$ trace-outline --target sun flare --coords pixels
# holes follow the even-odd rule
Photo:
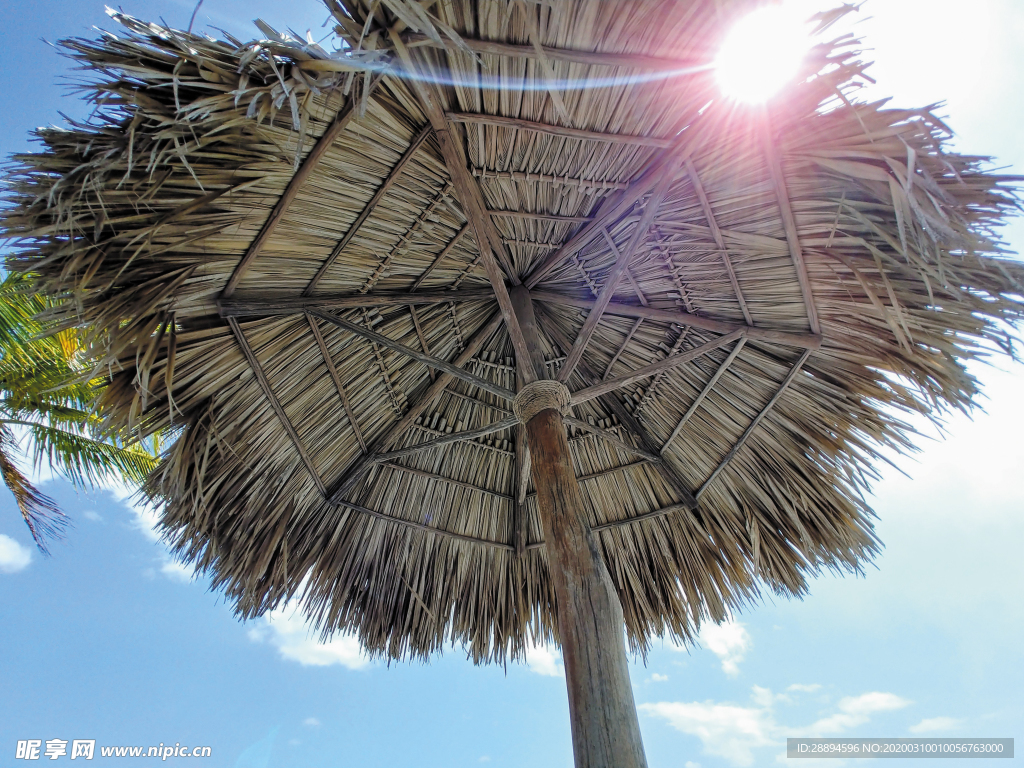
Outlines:
[[[783,6],[769,6],[757,10],[742,18],[729,32],[714,63],[719,83],[725,93],[736,100],[751,103],[762,103],[771,98],[795,76],[802,60],[810,46],[808,27],[798,14]]]

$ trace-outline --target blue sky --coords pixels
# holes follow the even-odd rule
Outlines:
[[[474,667],[457,648],[425,665],[367,663],[348,639],[321,646],[288,614],[241,624],[221,597],[172,563],[151,532],[146,514],[111,493],[77,494],[61,481],[45,486],[77,521],[67,540],[46,560],[36,553],[9,494],[0,488],[0,766],[14,765],[15,743],[22,739],[95,739],[102,745],[209,744],[214,754],[198,763],[219,768],[505,766],[568,768],[572,763],[566,696],[556,655],[540,649],[526,666]],[[1019,479],[1024,466],[1024,368],[1000,360],[998,368],[977,368],[988,397],[973,419],[951,418],[943,441],[922,438],[923,453],[898,463],[913,479],[887,469],[873,497],[885,550],[863,578],[821,578],[804,601],[768,601],[705,633],[700,647],[683,650],[662,644],[633,666],[633,682],[651,768],[711,768],[782,763],[787,735],[1016,737],[1024,734],[1024,670],[1020,648],[1024,628],[1023,489]],[[901,106],[943,101],[960,150],[991,155],[1018,174],[1024,173],[1024,116],[1019,105],[1024,75],[1024,6],[1017,0],[977,0],[969,5],[951,0],[874,0],[865,5],[856,28],[875,50],[877,94],[894,95]],[[101,2],[44,0],[0,6],[0,93],[18,109],[0,110],[0,153],[24,150],[27,129],[84,111],[57,80],[66,65],[40,38],[54,39],[108,24]],[[276,26],[316,32],[324,15],[317,3],[205,1],[196,20],[248,37],[253,29],[245,20],[260,16]],[[124,2],[129,13],[187,27],[192,2]],[[1024,227],[1017,221],[1005,234],[1016,250],[1024,246]],[[96,757],[95,765],[134,762]]]

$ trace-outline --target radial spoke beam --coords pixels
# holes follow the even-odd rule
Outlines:
[[[445,304],[451,302],[493,300],[493,291],[485,289],[414,293],[379,293],[326,295],[307,297],[276,293],[247,293],[231,300],[220,300],[218,304],[220,315],[237,317],[283,315],[299,313],[309,310],[335,310],[416,305]]]
[[[662,309],[609,302],[605,309],[605,314],[626,317],[641,318],[699,328],[725,334],[743,329],[748,340],[774,343],[801,348],[817,349],[821,346],[822,340],[820,335],[787,332],[759,327],[750,327],[737,323],[717,320],[689,313],[676,309]],[[536,300],[557,305],[589,309],[595,307],[596,301],[543,290],[533,290],[530,295]]]
[[[348,321],[334,315],[315,309],[308,309],[310,314],[359,336],[439,370],[507,400],[514,399],[515,393],[488,380],[465,371],[460,366],[417,351],[367,328]]]
[[[458,442],[471,440],[497,432],[515,427],[518,423],[518,418],[512,417],[475,429],[448,434],[433,440],[378,454],[371,458],[374,463],[390,461],[424,451]]]
[[[657,461],[646,459],[623,465],[618,466],[605,470],[578,476],[577,481],[581,483],[605,477],[650,464],[657,465]],[[537,495],[534,493],[528,494],[523,498],[533,498]]]
[[[361,100],[360,94],[353,92],[341,108],[331,124],[319,138],[289,182],[267,220],[232,273],[221,295],[224,299],[230,297],[234,292],[244,273],[259,254],[281,221],[305,183],[338,137],[357,113],[357,108]],[[380,80],[379,76],[371,80],[368,88],[371,93]]]
[[[308,453],[304,447],[295,428],[272,389],[263,369],[236,319],[228,317],[228,323],[266,398],[292,442],[295,448],[321,495],[326,496],[326,489]]]
[[[307,319],[324,361],[333,380],[351,426],[363,453],[367,453],[367,445],[354,413],[352,406],[333,360],[327,347],[317,320],[312,315],[306,315]]]
[[[663,176],[659,181],[649,199],[626,247],[618,255],[579,334],[559,371],[558,379],[563,382],[567,381],[575,369],[596,329],[604,310],[610,302],[620,280],[628,270],[629,263],[644,238],[672,184],[675,180],[676,172],[686,156],[682,154],[669,161]]]
[[[813,351],[807,349],[792,368],[775,394],[766,406],[762,409],[723,459],[697,492],[697,499],[701,497],[711,484],[732,460],[783,395],[794,379],[800,371]]]
[[[713,237],[721,253],[722,258],[736,297],[747,325],[753,326],[754,324],[734,270],[723,236],[715,217],[708,197],[695,167],[691,159],[687,158],[685,162],[687,173],[700,202]]]
[[[627,526],[647,520],[656,519],[677,512],[685,512],[690,510],[686,504],[673,504],[633,517],[622,520],[614,521],[598,525],[591,528],[592,532],[598,532]]]
[[[442,372],[432,384],[414,401],[410,405],[409,410],[380,437],[371,446],[370,454],[384,452],[411,427],[414,422],[433,404],[455,377],[449,374]],[[328,499],[333,503],[341,503],[346,495],[362,479],[373,464],[371,455],[362,455],[350,466],[332,488]],[[453,362],[458,367],[464,366],[479,352],[504,321],[500,312],[496,312],[489,321],[476,332]]]
[[[694,75],[710,72],[714,65],[702,61],[683,59],[673,59],[643,54],[583,51],[545,46],[538,47],[530,45],[521,45],[476,39],[460,36],[460,42],[476,53],[504,56],[512,58],[536,58],[542,55],[549,60],[581,64],[660,71],[672,75]],[[410,47],[421,45],[440,48],[446,47],[423,34],[410,34],[402,37]]]
[[[488,212],[492,217],[499,217],[528,220],[545,221],[559,223],[587,223],[591,221],[591,218],[584,216],[574,216],[506,210],[489,209]]]
[[[746,339],[741,337],[736,345],[686,411],[661,449],[660,454],[663,455],[705,399],[714,388],[719,380],[743,349]]]
[[[659,449],[657,444],[638,420],[625,406],[613,392],[599,398],[602,405],[615,416],[626,430],[633,435],[648,452],[656,454]],[[662,457],[654,466],[667,485],[675,491],[683,503],[695,508],[697,501],[686,482],[674,465],[668,462],[667,457]],[[567,337],[550,318],[546,318],[545,329],[548,335],[559,348],[567,349],[570,343]],[[578,366],[578,374],[584,384],[590,386],[601,379],[585,357]]]
[[[461,147],[449,131],[444,112],[433,89],[422,80],[415,77],[405,82],[415,94],[437,137],[443,159],[467,218],[473,229],[485,268],[518,359],[529,359],[526,342],[515,315],[502,272],[495,255],[500,254],[505,269],[514,285],[520,282],[506,255],[501,237],[487,213],[487,206],[478,183],[469,171]],[[408,51],[397,35],[393,35],[392,40],[399,58],[410,73],[419,72]],[[524,370],[524,381],[528,383],[536,379],[533,370]]]
[[[429,276],[448,255],[471,226],[468,221],[453,237],[425,271],[421,275],[412,286],[411,291],[416,291]]]
[[[388,175],[341,239],[336,245],[303,292],[303,296],[310,296],[318,283],[355,236],[361,227],[374,211],[386,193],[401,175],[402,171],[431,132],[431,127],[429,123],[420,130],[395,166],[390,171]]]
[[[805,303],[810,329],[815,334],[820,334],[820,325],[811,285],[788,190],[777,147],[774,142],[769,114],[766,108],[763,113],[765,124],[762,134],[763,147],[772,183],[778,202],[790,252],[797,274],[798,280]]]
[[[626,144],[659,148],[667,148],[673,145],[673,139],[603,132],[571,128],[523,119],[476,113],[461,113],[449,112],[444,115],[446,119],[452,122],[487,125],[522,130],[526,130],[562,138],[595,141],[618,144]]]
[[[634,322],[622,343],[609,363],[602,378],[604,380],[610,376],[615,365],[625,350],[642,323],[643,318],[637,318]]]
[[[380,512],[343,500],[334,503],[360,514],[405,527],[469,543],[476,544],[507,551],[512,551],[513,547],[507,544],[479,538],[440,529]],[[544,543],[540,543],[529,548],[540,548]]]
[[[747,330],[739,329],[729,334],[697,347],[676,354],[621,376],[605,380],[586,388],[572,393],[572,404],[575,405],[608,393],[647,377],[652,376],[682,365],[725,345],[742,338]]]
[[[610,432],[590,424],[586,421],[571,417],[563,417],[563,421],[567,424],[595,435],[627,452],[641,457],[650,461],[656,462],[660,461],[660,457],[635,446],[619,438]]]
[[[512,501],[512,496],[495,491],[432,472],[388,461],[378,461],[378,465],[397,471],[422,477],[446,484],[467,489],[471,491],[478,492],[508,501]]]

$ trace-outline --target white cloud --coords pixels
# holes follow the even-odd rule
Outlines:
[[[0,534],[0,572],[11,574],[22,570],[30,564],[32,557],[32,551],[7,535]]]
[[[543,676],[564,677],[564,670],[560,654],[550,649],[546,646],[531,646],[526,649],[526,658],[525,662],[530,671]]]
[[[736,766],[749,766],[755,762],[754,749],[781,746],[788,735],[812,736],[854,727],[868,722],[874,714],[902,708],[912,703],[891,693],[873,692],[842,699],[838,704],[838,712],[820,720],[808,728],[795,728],[778,722],[775,713],[776,704],[794,704],[789,697],[759,686],[751,688],[751,704],[745,705],[716,701],[646,703],[639,706],[641,712],[663,718],[675,729],[700,738],[705,754],[721,757]],[[820,686],[794,684],[786,690],[817,690]]]
[[[700,643],[717,656],[721,661],[723,671],[730,676],[735,676],[739,674],[739,664],[752,645],[752,638],[742,623],[731,620],[718,624],[708,623],[702,629],[699,636]]]
[[[810,735],[823,735],[844,731],[864,724],[877,712],[890,711],[907,707],[911,702],[893,694],[881,692],[870,692],[854,697],[847,697],[840,700],[838,706],[840,711],[828,717],[820,719],[805,730]]]
[[[705,701],[701,702],[665,702],[640,705],[641,711],[664,718],[673,728],[701,739],[705,753],[722,757],[737,766],[748,766],[754,763],[753,748],[770,746],[776,743],[774,735],[777,729],[770,710],[762,707],[749,707]]]
[[[303,725],[313,728],[318,727],[322,724],[317,718],[313,717],[308,717],[303,721]]]
[[[195,572],[191,565],[187,565],[176,561],[169,560],[160,567],[160,572],[172,580],[184,583],[190,583],[195,577]]]
[[[368,665],[369,661],[362,651],[356,638],[349,636],[336,637],[326,642],[320,642],[294,605],[289,604],[262,616],[259,625],[249,630],[249,638],[257,642],[267,642],[276,647],[283,658],[298,662],[304,666],[327,666],[339,664],[350,669],[359,669]]]
[[[796,692],[813,693],[821,689],[821,684],[793,684],[788,686],[786,690],[792,692]]]
[[[102,516],[94,510],[87,510],[82,513],[84,518],[90,521],[95,522],[103,522]]]
[[[652,673],[650,680],[653,682],[665,682],[669,680],[669,676],[657,673]]]
[[[483,763],[490,762],[491,758],[487,755],[484,755],[479,758],[479,762]]]
[[[700,763],[697,763],[692,761],[688,761],[684,764],[684,768],[701,768],[701,767]]]
[[[920,734],[942,732],[947,732],[960,727],[964,721],[954,718],[942,716],[941,717],[927,718],[914,725],[909,727],[909,732],[915,734]]]

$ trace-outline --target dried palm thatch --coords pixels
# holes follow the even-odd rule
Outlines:
[[[179,434],[146,488],[162,504],[164,533],[182,558],[208,573],[247,618],[297,597],[323,632],[353,631],[372,655],[423,658],[453,641],[478,661],[516,659],[532,638],[558,639],[547,556],[525,445],[511,402],[524,377],[493,275],[529,289],[537,312],[536,351],[573,394],[568,440],[588,519],[621,601],[629,641],[641,651],[655,635],[683,639],[766,590],[796,596],[821,569],[856,570],[878,549],[864,492],[882,450],[913,448],[905,416],[969,408],[979,387],[964,365],[995,345],[1010,348],[1005,326],[1023,315],[1024,269],[1003,255],[994,229],[1015,205],[1012,179],[985,172],[986,159],[949,152],[947,129],[931,112],[852,102],[846,94],[864,71],[854,40],[821,38],[798,83],[764,112],[740,109],[719,94],[708,65],[727,25],[751,2],[637,0],[620,12],[597,0],[534,3],[464,0],[434,4],[329,0],[344,46],[334,53],[263,26],[261,41],[214,40],[114,15],[122,31],[62,44],[84,71],[82,91],[97,107],[89,122],[37,132],[42,151],[19,156],[8,171],[4,234],[18,241],[8,264],[37,274],[43,290],[62,300],[56,322],[84,329],[109,380],[100,406],[111,427]]]

